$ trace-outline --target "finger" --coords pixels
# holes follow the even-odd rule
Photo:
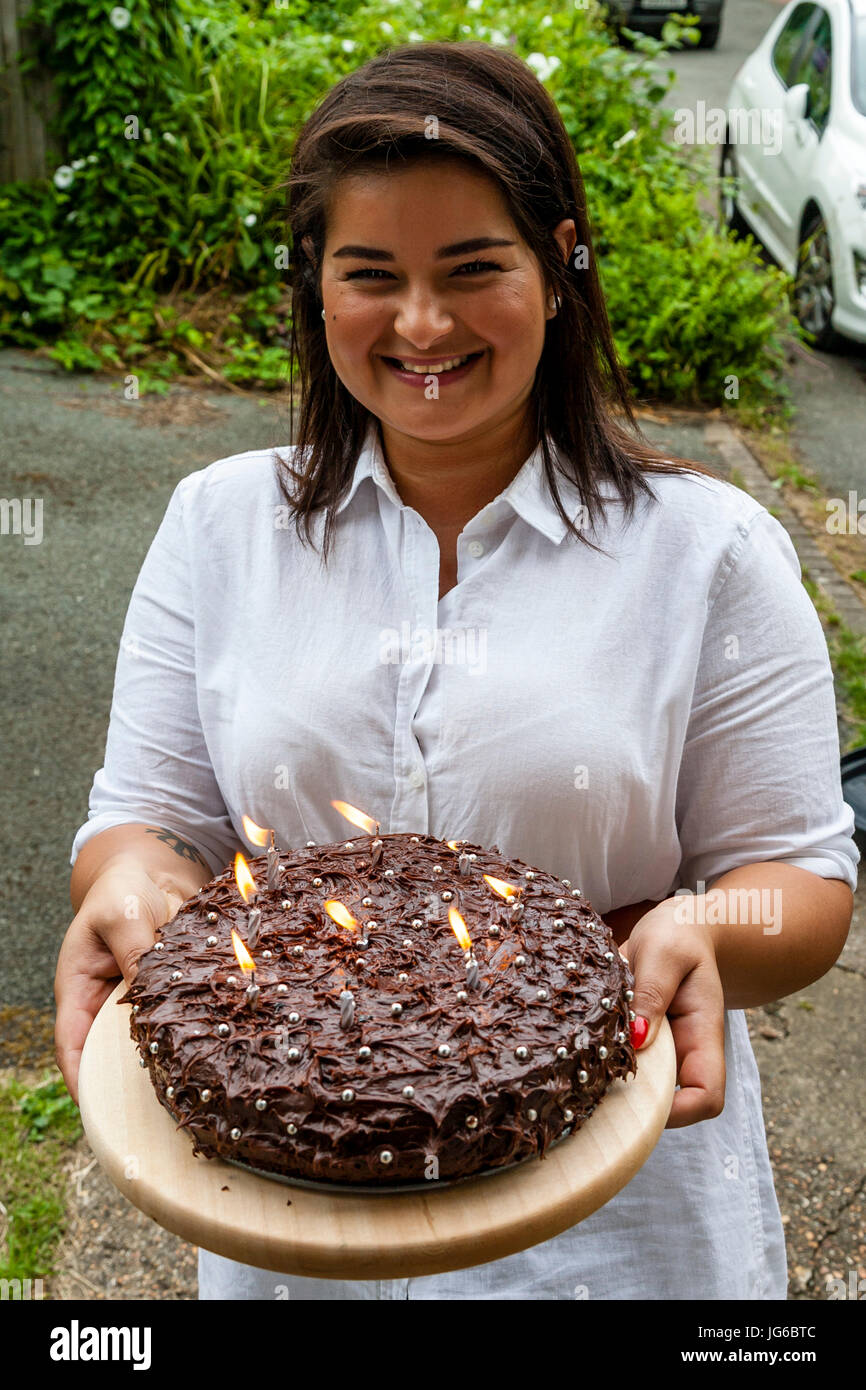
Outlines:
[[[695,967],[676,995],[669,1012],[676,1052],[678,1089],[675,1093],[666,1127],[676,1128],[719,1116],[724,1108],[726,1079],[724,1043],[724,999],[717,971],[709,963]]]
[[[58,1066],[74,1102],[78,1104],[78,1081],[81,1056],[86,1038],[95,1017],[115,986],[116,980],[97,980],[92,977],[82,976],[73,981],[59,994],[55,1028],[55,1053]]]
[[[632,1041],[636,1048],[650,1046],[657,1036],[662,1020],[689,966],[678,953],[671,950],[669,941],[645,937],[637,942],[630,940],[620,947],[621,954],[629,961],[635,980],[633,998],[630,1006],[635,1015],[632,1025]]]

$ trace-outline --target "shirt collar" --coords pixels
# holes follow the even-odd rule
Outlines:
[[[502,504],[507,504],[524,520],[557,545],[569,531],[549,494],[539,445],[524,463],[512,481],[489,506],[501,510]],[[336,508],[338,515],[350,504],[362,481],[371,476],[375,483],[399,509],[406,509],[397,492],[383,455],[376,420],[369,423],[364,443],[358,458],[349,491]],[[557,471],[557,485],[565,512],[574,522],[580,503],[580,495],[575,485]],[[556,446],[550,440],[550,447],[555,460],[559,458]]]

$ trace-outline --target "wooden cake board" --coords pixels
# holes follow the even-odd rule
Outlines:
[[[80,1108],[85,1131],[99,1163],[126,1198],[162,1226],[195,1245],[240,1262],[287,1274],[338,1279],[382,1279],[429,1275],[494,1261],[556,1236],[593,1213],[627,1184],[653,1150],[669,1116],[675,1085],[675,1049],[667,1018],[651,1048],[637,1053],[637,1075],[614,1083],[588,1121],[546,1154],[503,1172],[425,1191],[366,1194],[314,1190],[270,1180],[216,1159],[194,1158],[191,1139],[160,1104],[129,1033],[129,1006],[116,1003],[127,987],[122,981],[101,1009],[86,1040],[80,1066]]]

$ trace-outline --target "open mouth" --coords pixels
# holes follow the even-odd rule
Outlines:
[[[445,376],[458,371],[483,356],[483,349],[472,353],[446,358],[425,364],[409,363],[395,357],[384,357],[383,360],[391,367],[399,372],[418,376],[422,378],[432,375]]]

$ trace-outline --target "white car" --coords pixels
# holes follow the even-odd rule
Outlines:
[[[793,309],[819,349],[832,350],[844,338],[866,343],[866,0],[792,0],[779,14],[755,51],[746,59],[732,80],[720,167],[721,210],[724,221],[737,233],[750,232],[794,279]]]

